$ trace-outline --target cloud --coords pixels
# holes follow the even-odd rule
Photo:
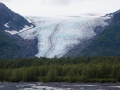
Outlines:
[[[12,0],[0,0],[0,2],[4,2],[2,1],[8,2]]]
[[[12,10],[20,14],[25,15],[32,15],[36,16],[35,15],[39,16],[39,15],[43,16],[56,15],[64,15],[73,14],[77,15],[83,13],[108,13],[113,12],[119,9],[120,9],[120,0],[0,0],[0,1],[4,3]]]
[[[89,1],[87,0],[40,0],[42,3],[47,4],[51,4],[56,5],[54,4],[59,5],[68,5],[73,2],[78,2]],[[88,0],[91,1],[93,0]]]
[[[67,5],[73,0],[51,0],[51,3],[54,4]]]

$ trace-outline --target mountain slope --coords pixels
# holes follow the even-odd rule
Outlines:
[[[107,56],[112,55],[120,55],[120,46],[119,48],[120,42],[119,43],[120,38],[120,14],[119,12],[102,17],[99,15],[89,15],[73,16],[51,17],[26,17],[34,23],[34,25],[30,23],[23,17],[18,14],[15,13],[6,7],[4,4],[0,3],[0,58],[17,58],[32,57],[36,56],[37,57],[45,57],[52,58],[56,56],[59,57],[67,56],[74,57],[82,55],[85,56],[96,56],[103,55]],[[110,15],[114,15],[113,19]],[[111,24],[109,22],[112,20]],[[26,26],[31,28],[26,28]],[[18,33],[13,33],[15,31]],[[36,27],[33,26],[36,25]]]
[[[3,58],[5,59],[10,58],[21,58],[34,57],[35,55],[36,53],[37,55],[38,49],[37,51],[37,46],[38,40],[37,39],[31,40],[25,40],[20,37],[17,35],[12,36],[8,34],[4,33],[6,32],[0,31],[0,59]]]
[[[2,3],[0,3],[0,24],[1,30],[14,30],[18,31],[23,29],[25,26],[25,25],[30,27],[32,24],[28,22],[25,18],[18,14],[12,11]]]
[[[12,41],[15,40],[4,33],[5,32],[0,31],[0,58],[5,58],[9,57],[9,58],[13,56],[14,55],[10,55],[12,54],[17,51],[15,50],[18,50],[17,47],[12,44]]]
[[[119,56],[120,54],[120,12],[119,12],[115,14],[110,25],[104,29],[104,30],[100,35],[99,37],[98,37],[90,43],[90,45],[86,48],[85,48],[81,54],[83,55],[81,56],[112,56],[116,55]]]
[[[36,55],[38,51],[37,48],[37,42],[38,42],[36,38],[32,40],[25,40],[23,39],[19,36],[15,34],[16,35],[12,35],[6,32],[6,30],[10,31],[14,31],[13,30],[17,32],[21,30],[25,29],[26,25],[28,27],[34,26],[34,25],[28,22],[25,18],[18,14],[12,11],[2,3],[0,3],[0,58],[19,58],[34,57],[35,53]]]

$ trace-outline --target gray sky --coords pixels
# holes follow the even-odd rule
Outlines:
[[[25,16],[42,16],[63,15],[77,15],[85,13],[110,13],[115,11],[119,9],[120,9],[120,0],[0,0],[0,2],[2,2],[8,6],[9,8],[18,13]]]

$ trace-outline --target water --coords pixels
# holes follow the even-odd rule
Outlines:
[[[98,83],[65,83],[63,82],[64,83],[57,82],[59,83],[54,82],[56,83],[43,83],[39,82],[31,83],[25,82],[27,83],[12,83],[4,82],[0,82],[0,90],[120,90],[120,83],[102,83],[104,84]]]

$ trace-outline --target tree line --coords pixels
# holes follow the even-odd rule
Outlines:
[[[110,56],[112,57],[85,57],[67,58],[51,58],[53,59],[42,57],[44,58],[32,58],[13,60],[0,60],[0,81],[19,82],[102,82],[119,82],[120,80],[120,57],[114,56]]]

